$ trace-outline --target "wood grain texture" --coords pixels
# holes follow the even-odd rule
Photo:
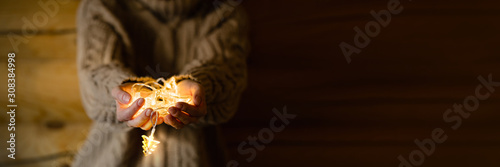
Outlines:
[[[71,164],[72,156],[85,140],[88,129],[90,125],[90,121],[84,112],[81,104],[76,73],[76,53],[75,14],[79,1],[70,0],[65,4],[59,4],[58,13],[48,19],[47,23],[36,27],[37,31],[33,37],[25,37],[27,41],[18,45],[19,50],[16,54],[16,104],[18,105],[16,115],[16,161],[10,161],[5,150],[0,152],[0,166],[11,164],[18,166],[66,166]],[[6,35],[12,33],[23,36],[23,27],[27,24],[23,21],[25,17],[28,21],[33,22],[33,16],[38,12],[45,12],[38,4],[38,0],[23,0],[19,1],[0,1],[0,19],[2,23],[0,27],[0,51],[1,57],[0,64],[3,68],[0,73],[2,77],[0,87],[7,88],[6,76],[7,54],[14,51],[13,47]],[[0,96],[0,105],[5,106],[7,102],[7,89],[0,89],[0,93],[6,96]],[[6,113],[0,115],[0,122],[5,125],[9,121]],[[6,136],[10,134],[6,128],[1,128],[0,135],[7,140]],[[1,148],[7,148],[7,142],[1,142]]]
[[[0,162],[7,163],[3,165],[13,164],[13,166],[31,166],[35,167],[54,166],[67,166],[71,164],[75,151],[81,147],[87,136],[89,129],[89,123],[67,122],[57,122],[61,120],[55,120],[55,121],[40,123],[18,123],[16,126],[16,160],[13,161],[7,157],[7,152],[4,151],[0,152]],[[3,148],[7,148],[7,142],[1,142],[0,146]],[[57,156],[51,158],[52,154]]]
[[[2,26],[0,26],[0,32],[4,33],[9,32],[22,32],[23,26],[27,25],[23,18],[26,18],[27,22],[33,24],[33,20],[36,19],[43,23],[44,19],[43,12],[48,17],[48,21],[40,27],[35,24],[40,33],[56,33],[62,30],[75,29],[75,18],[76,10],[80,1],[76,0],[18,0],[14,1],[4,1],[0,2],[0,20],[2,20]],[[46,6],[38,4],[41,2],[44,4],[52,4],[53,1],[56,5],[47,5],[47,11],[41,6]],[[47,13],[52,12],[54,13]]]

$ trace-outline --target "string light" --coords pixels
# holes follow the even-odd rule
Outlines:
[[[142,135],[143,141],[142,140],[143,145],[143,147],[142,145],[144,155],[146,156],[152,153],[160,142],[156,140],[154,140],[154,136],[155,130],[157,124],[158,116],[156,116],[156,120],[154,124],[153,125],[151,133],[149,137],[145,135]],[[151,114],[150,119],[152,123],[152,121],[151,116],[154,114]],[[156,112],[154,115],[158,115]]]
[[[178,89],[175,78],[172,77],[166,81],[164,78],[160,78],[155,81],[150,81],[143,83],[135,83],[132,87],[132,102],[142,97],[145,99],[145,102],[141,109],[134,116],[134,118],[143,112],[145,109],[150,108],[159,113],[163,117],[168,114],[168,108],[174,106],[178,102],[183,102],[190,103],[192,99],[186,96],[182,96],[178,93]]]
[[[132,85],[132,102],[142,97],[146,101],[139,111],[134,116],[134,118],[141,114],[145,109],[150,108],[154,111],[151,115],[149,120],[153,123],[151,116],[156,115],[156,120],[153,125],[152,130],[150,136],[142,135],[143,141],[143,152],[145,156],[152,154],[152,153],[160,142],[154,139],[154,135],[157,122],[159,116],[165,116],[170,113],[167,112],[168,108],[174,106],[178,102],[184,102],[189,103],[191,102],[191,98],[185,96],[181,96],[178,92],[178,89],[175,78],[172,77],[166,81],[162,78],[160,78],[155,81],[150,81],[143,83],[136,83]]]

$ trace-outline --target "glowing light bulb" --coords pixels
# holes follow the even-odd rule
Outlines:
[[[154,140],[154,135],[153,137],[154,132],[154,130],[149,137],[145,135],[142,135],[143,140],[142,142],[143,144],[142,149],[143,147],[143,152],[145,156],[152,154],[152,153],[160,142],[156,140]]]
[[[178,92],[178,88],[176,83],[175,78],[172,77],[166,81],[162,78],[160,78],[155,81],[150,81],[142,83],[136,83],[132,85],[132,101],[135,101],[141,97],[145,100],[144,104],[138,112],[134,116],[134,118],[141,114],[145,109],[149,108],[153,109],[155,114],[152,114],[151,113],[150,120],[153,124],[151,117],[154,115],[156,116],[156,121],[153,125],[152,131],[149,137],[145,135],[142,135],[143,141],[142,140],[143,146],[143,152],[145,156],[152,154],[152,153],[160,142],[154,139],[155,128],[157,124],[158,117],[165,116],[170,113],[167,112],[168,108],[174,106],[178,102],[184,102],[189,103],[191,102],[191,98],[185,96],[181,96]]]
[[[150,115],[150,120],[153,125],[152,129],[151,133],[149,137],[145,135],[142,135],[143,141],[142,140],[143,145],[143,147],[142,145],[144,155],[146,156],[150,154],[155,150],[157,146],[160,142],[156,140],[154,140],[154,134],[155,132],[158,119],[158,113],[154,113]],[[155,115],[156,115],[156,118],[154,124],[153,124],[152,120],[152,116]]]
[[[151,81],[143,83],[135,83],[132,87],[132,96],[133,94],[132,100],[134,101],[142,97],[146,100],[143,106],[135,116],[136,116],[143,112],[145,109],[150,108],[157,112],[162,116],[166,116],[168,113],[167,111],[169,107],[174,106],[178,102],[183,102],[190,103],[192,99],[186,96],[181,96],[178,92],[177,88],[178,88],[176,83],[175,78],[172,77],[166,81],[162,78],[160,78],[155,81]]]

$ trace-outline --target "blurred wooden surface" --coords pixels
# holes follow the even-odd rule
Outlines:
[[[434,154],[425,160],[424,166],[499,166],[500,144],[499,124],[500,92],[495,92],[487,101],[481,101],[478,110],[465,120],[459,130],[452,131],[442,119],[443,112],[455,103],[462,103],[465,97],[473,94],[478,83],[477,77],[493,73],[493,80],[500,81],[499,32],[500,2],[491,0],[477,1],[401,1],[404,8],[401,14],[392,17],[391,23],[381,31],[359,55],[353,55],[351,64],[347,63],[338,46],[343,41],[351,43],[355,34],[353,27],[361,27],[373,19],[368,12],[384,9],[388,1],[355,0],[351,1],[316,0],[311,1],[285,0],[270,1],[244,1],[242,5],[249,13],[251,26],[252,51],[249,61],[249,84],[238,113],[223,129],[232,159],[245,166],[398,166],[397,155],[406,156],[417,147],[412,141],[429,137],[433,128],[444,128],[449,138],[446,142],[437,146]],[[78,1],[60,6],[60,11],[26,44],[21,44],[16,60],[18,113],[17,117],[19,141],[18,159],[33,158],[68,151],[75,151],[84,139],[90,123],[81,106],[77,83],[75,64],[75,14]],[[285,104],[289,113],[298,115],[283,132],[275,133],[273,141],[250,162],[245,161],[248,155],[238,153],[237,146],[251,136],[256,136],[261,129],[269,127],[269,122],[273,116],[272,109],[276,108],[281,111]],[[30,17],[41,9],[35,0],[0,2],[0,53],[5,55],[13,50],[5,35],[9,32],[20,32],[22,16]],[[68,155],[63,157],[26,166],[63,166],[71,161]],[[7,161],[6,152],[0,151],[0,161]],[[1,124],[7,124],[6,114],[0,114]],[[6,96],[0,96],[0,105],[6,106]],[[0,66],[6,67],[6,58],[1,58]],[[6,70],[0,70],[0,76],[6,76]],[[1,128],[1,135],[7,134],[6,128]],[[6,82],[0,82],[0,87],[6,88]],[[6,95],[6,89],[0,89],[0,94]],[[0,148],[6,148],[5,142],[0,142]]]
[[[85,139],[89,127],[90,121],[83,110],[81,104],[76,73],[76,52],[75,15],[79,1],[70,0],[67,4],[60,4],[59,9],[55,16],[50,18],[46,24],[38,28],[38,33],[26,42],[19,45],[19,52],[16,52],[16,104],[18,105],[16,115],[16,162],[30,162],[20,166],[66,166],[71,163],[73,152],[77,150]],[[34,13],[45,11],[38,5],[38,0],[21,0],[19,1],[0,1],[0,20],[2,24],[0,28],[0,65],[4,70],[0,70],[1,80],[0,87],[7,88],[7,63],[7,53],[15,51],[6,35],[10,32],[22,35],[23,17],[32,22]],[[0,97],[0,105],[7,106],[7,89],[0,89],[0,94],[5,95]],[[13,162],[7,155],[7,151],[0,151],[0,162]],[[6,127],[0,129],[2,140],[6,140],[9,133]],[[7,114],[3,113],[0,116],[2,125],[7,127],[8,121]],[[7,148],[6,141],[0,143],[0,148]],[[59,154],[54,158],[47,158],[47,156]]]

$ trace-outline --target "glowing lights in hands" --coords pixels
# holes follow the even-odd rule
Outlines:
[[[192,99],[185,96],[181,96],[178,92],[178,88],[175,79],[172,77],[166,81],[162,78],[160,78],[155,81],[151,81],[143,83],[135,83],[132,87],[132,102],[142,97],[145,99],[145,103],[140,110],[134,117],[142,113],[145,109],[150,108],[157,112],[162,116],[166,116],[168,113],[167,111],[169,107],[174,106],[178,102],[183,102],[190,103]]]
[[[172,77],[166,81],[162,78],[160,78],[155,81],[151,81],[143,83],[136,83],[132,85],[132,102],[142,97],[145,101],[144,104],[138,112],[133,116],[135,117],[146,110],[144,109],[151,108],[154,112],[151,114],[150,119],[151,123],[153,123],[151,117],[156,114],[156,120],[153,125],[152,130],[150,136],[142,135],[143,141],[142,140],[143,146],[143,152],[145,156],[152,154],[152,153],[160,142],[154,139],[154,135],[156,126],[157,125],[158,117],[165,116],[170,113],[167,112],[168,108],[175,105],[178,102],[183,102],[190,103],[192,98],[181,96],[178,92],[178,88],[175,79]]]

